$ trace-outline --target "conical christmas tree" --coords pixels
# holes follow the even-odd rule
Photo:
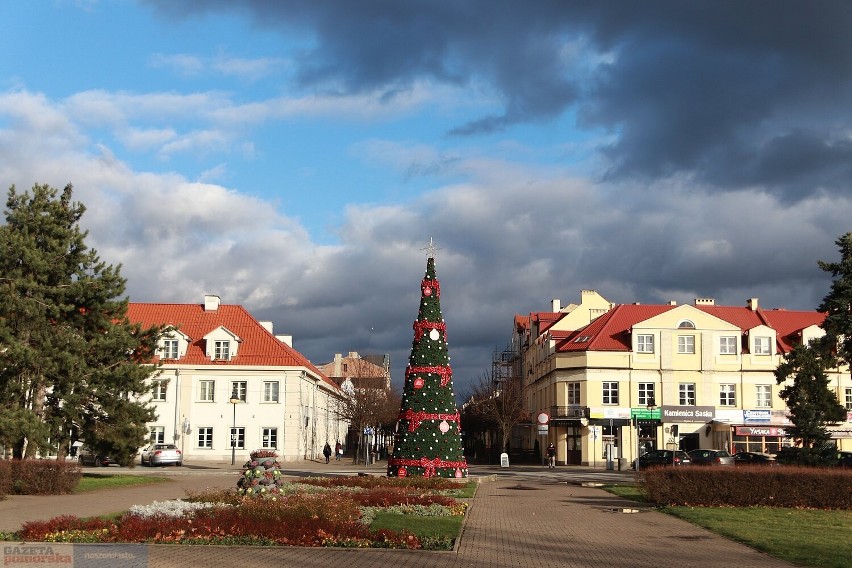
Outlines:
[[[430,243],[426,272],[421,284],[421,300],[418,317],[414,324],[414,337],[406,376],[392,457],[388,461],[388,476],[467,477],[467,463],[463,453],[460,432],[460,417],[455,401],[446,338],[446,328],[440,306],[440,284],[435,274],[434,248]]]

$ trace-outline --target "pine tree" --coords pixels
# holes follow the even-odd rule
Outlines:
[[[434,248],[430,243],[426,272],[421,284],[421,299],[418,317],[414,324],[414,337],[406,375],[392,457],[388,461],[388,476],[467,477],[467,463],[463,453],[460,432],[460,417],[455,400],[447,346],[446,329],[440,306],[440,285],[435,273]]]
[[[158,327],[144,330],[126,320],[127,301],[120,298],[126,287],[119,268],[106,265],[84,244],[87,233],[80,230],[78,223],[86,208],[73,200],[70,184],[60,193],[47,185],[35,185],[31,193],[17,194],[13,186],[9,191],[6,207],[6,224],[0,226],[0,422],[3,426],[1,443],[12,449],[12,456],[20,458],[56,451],[62,460],[73,440],[82,439],[99,453],[108,453],[121,464],[131,464],[146,435],[145,423],[154,419],[153,411],[138,398],[150,390],[146,380],[153,370],[147,365],[161,331]]]

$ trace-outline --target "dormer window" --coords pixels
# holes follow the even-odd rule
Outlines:
[[[160,350],[160,357],[163,359],[179,359],[179,341],[176,339],[166,339],[162,341],[162,346]]]
[[[214,359],[219,360],[230,360],[230,341],[218,340],[214,342]]]
[[[771,346],[771,337],[754,337],[754,355],[772,355]]]
[[[188,347],[191,342],[191,338],[177,329],[170,329],[158,342],[158,353],[161,360],[177,360],[182,358],[186,353]]]

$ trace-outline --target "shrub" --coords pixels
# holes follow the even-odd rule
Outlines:
[[[26,495],[54,495],[71,493],[77,486],[83,474],[77,462],[62,462],[54,460],[43,460],[29,459],[27,460],[0,460],[0,494],[5,495],[11,494]]]

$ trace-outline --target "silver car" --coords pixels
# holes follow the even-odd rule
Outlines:
[[[182,453],[174,444],[152,444],[141,451],[141,466],[172,465],[181,466],[183,458]]]

